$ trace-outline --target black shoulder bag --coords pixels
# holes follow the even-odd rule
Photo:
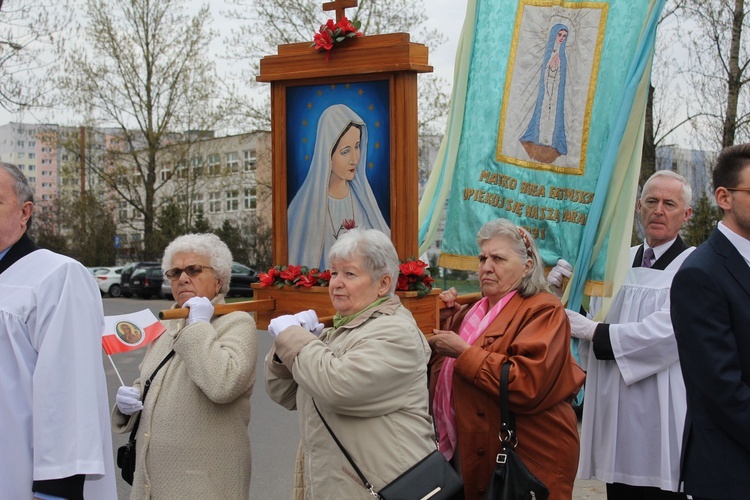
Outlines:
[[[528,470],[521,459],[514,450],[518,443],[518,439],[515,428],[515,415],[509,411],[508,402],[508,380],[510,363],[506,362],[501,368],[500,393],[501,423],[500,438],[502,447],[496,458],[496,465],[485,496],[485,500],[547,500],[549,496],[549,489]]]
[[[117,465],[121,470],[122,477],[128,484],[132,485],[136,463],[136,437],[142,411],[137,416],[127,444],[118,448],[117,455]],[[175,353],[173,349],[160,363],[149,378],[145,381],[142,401],[144,402],[152,381],[158,372]]]
[[[385,500],[450,500],[463,491],[463,482],[461,478],[447,461],[440,451],[436,449],[384,487],[379,492],[375,492],[373,486],[365,477],[336,436],[319,410],[313,399],[314,406],[324,425],[362,482],[373,498]]]

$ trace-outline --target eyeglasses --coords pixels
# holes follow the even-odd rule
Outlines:
[[[175,281],[179,279],[183,272],[189,277],[194,277],[202,273],[204,269],[213,269],[212,267],[195,264],[188,266],[183,269],[174,267],[163,274],[172,281]]]
[[[750,192],[750,187],[748,188],[725,188],[729,191],[741,191]]]

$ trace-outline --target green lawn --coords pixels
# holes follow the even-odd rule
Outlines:
[[[459,294],[464,294],[480,292],[479,282],[475,279],[460,280],[458,279],[451,279],[436,277],[435,280],[434,287],[445,291],[451,287],[455,287]],[[227,303],[250,300],[253,297],[234,297],[225,299]]]
[[[243,301],[251,300],[253,296],[249,296],[247,297],[237,297],[225,298],[225,302],[228,303],[238,302]]]
[[[443,290],[446,290],[454,286],[460,295],[479,292],[481,291],[477,280],[466,280],[446,279],[438,277],[435,280],[434,286]]]

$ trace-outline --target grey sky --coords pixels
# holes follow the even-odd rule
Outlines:
[[[437,29],[446,36],[447,42],[438,48],[430,48],[429,62],[434,68],[435,73],[448,81],[449,85],[452,85],[455,52],[463,23],[467,0],[425,0],[429,27]],[[66,110],[44,111],[28,111],[20,115],[9,113],[0,107],[0,125],[12,122],[43,123],[56,123],[64,125],[75,125],[76,118],[74,114]],[[212,14],[215,21],[223,17],[220,13],[223,8],[223,1],[213,1],[211,6]],[[215,43],[215,47],[220,47],[222,41],[217,39]]]

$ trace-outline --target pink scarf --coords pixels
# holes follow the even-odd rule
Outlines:
[[[446,358],[440,372],[436,386],[436,390],[433,405],[433,412],[438,434],[439,448],[447,460],[451,459],[456,448],[457,440],[457,430],[455,410],[452,403],[452,386],[455,358]],[[506,295],[488,312],[489,302],[486,297],[477,302],[465,316],[460,329],[460,335],[469,345],[473,345],[475,341],[479,338],[498,315],[504,307],[516,293],[515,289]]]

